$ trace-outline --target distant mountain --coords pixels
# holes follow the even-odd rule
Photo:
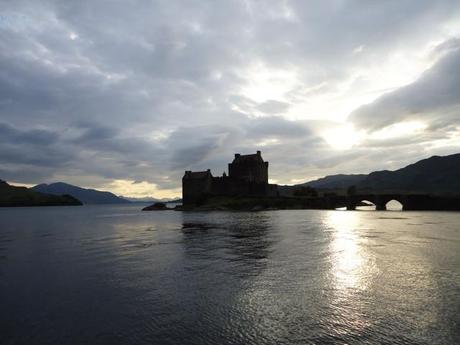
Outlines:
[[[282,195],[291,195],[296,190],[306,186],[309,186],[318,190],[345,190],[351,186],[356,186],[358,190],[387,191],[398,191],[437,194],[451,194],[460,195],[460,153],[447,156],[435,156],[428,158],[394,171],[390,171],[386,170],[373,172],[367,175],[362,174],[350,175],[333,175],[293,186],[279,186],[279,190]]]
[[[174,199],[172,200],[168,198],[157,199],[152,197],[148,197],[138,198],[121,196],[120,197],[125,199],[131,202],[138,203],[153,203],[157,202],[168,203],[182,203],[182,199]]]
[[[378,171],[370,173],[364,180],[357,184],[357,189],[388,190],[397,190],[409,192],[420,192],[444,194],[455,194],[460,195],[460,153],[447,156],[435,156],[422,160],[398,170],[394,171]]]
[[[325,177],[310,181],[301,184],[293,185],[279,185],[278,188],[280,195],[285,196],[292,196],[295,191],[303,187],[308,186],[320,191],[322,190],[326,191],[330,191],[345,190],[350,186],[355,185],[359,183],[365,179],[368,176],[364,174],[352,174],[348,175],[344,174],[340,174],[336,175],[330,175]]]
[[[118,204],[129,203],[129,201],[125,199],[119,197],[109,192],[83,188],[60,182],[56,183],[49,184],[40,184],[31,188],[38,192],[50,194],[59,195],[67,194],[72,196],[80,200],[84,204]]]
[[[122,198],[131,202],[138,203],[145,203],[164,202],[170,200],[168,199],[158,199],[151,197],[144,197],[140,198],[130,197],[120,196],[120,198]]]
[[[0,180],[0,207],[8,207],[31,206],[56,206],[73,205],[71,206],[83,205],[80,201],[69,195],[55,195],[45,194],[23,187],[10,186],[7,182]]]
[[[353,174],[349,175],[341,174],[336,175],[332,175],[321,178],[316,180],[310,181],[299,185],[302,186],[309,186],[316,189],[338,189],[347,188],[352,185],[355,185],[363,181],[368,175],[362,174]]]

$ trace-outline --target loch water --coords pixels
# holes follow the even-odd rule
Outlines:
[[[460,344],[460,212],[390,212],[294,210],[251,212],[141,212],[142,205],[131,205],[0,209],[0,344],[315,344]]]

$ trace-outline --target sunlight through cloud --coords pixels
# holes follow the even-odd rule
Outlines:
[[[428,127],[425,123],[418,121],[407,122],[399,123],[386,127],[378,131],[372,133],[369,137],[372,139],[383,140],[414,135],[422,132]]]
[[[323,134],[323,136],[327,143],[333,148],[337,150],[346,150],[351,148],[360,142],[363,137],[362,133],[354,129],[353,125],[349,124],[340,125],[333,129],[325,131]]]

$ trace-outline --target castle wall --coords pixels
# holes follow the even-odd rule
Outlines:
[[[202,198],[207,195],[212,194],[212,176],[210,175],[202,179],[188,178],[185,175],[182,181],[183,203],[185,205],[190,204],[194,204],[201,201]]]
[[[211,190],[211,195],[234,196],[277,196],[277,185],[270,184],[264,183],[255,183],[247,182],[243,180],[235,179],[228,177],[224,178],[220,177],[214,177]]]
[[[231,178],[244,180],[248,182],[257,183],[268,183],[268,162],[264,162],[244,161],[245,162],[231,163],[228,165],[229,171],[229,177]]]
[[[229,176],[213,177],[210,171],[196,172],[186,171],[182,181],[183,201],[184,205],[196,204],[204,201],[207,196],[228,196],[232,197],[241,196],[278,196],[277,185],[268,184],[268,162],[264,162],[259,150],[256,155],[247,155],[242,157],[238,154],[235,155],[235,160],[229,164]]]

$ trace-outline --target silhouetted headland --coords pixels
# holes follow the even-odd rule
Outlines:
[[[32,206],[78,206],[83,204],[79,200],[69,195],[54,195],[37,192],[28,188],[24,187],[11,186],[7,182],[0,180],[0,207],[9,207]]]
[[[142,210],[145,211],[161,211],[172,210],[172,208],[168,208],[166,205],[166,203],[160,202],[155,202],[155,203],[149,206],[143,208]]]
[[[79,200],[84,204],[123,204],[131,202],[115,195],[115,194],[105,191],[101,191],[92,189],[88,189],[76,186],[61,182],[56,183],[48,184],[40,184],[33,187],[31,189],[37,192],[56,195],[70,195]]]

